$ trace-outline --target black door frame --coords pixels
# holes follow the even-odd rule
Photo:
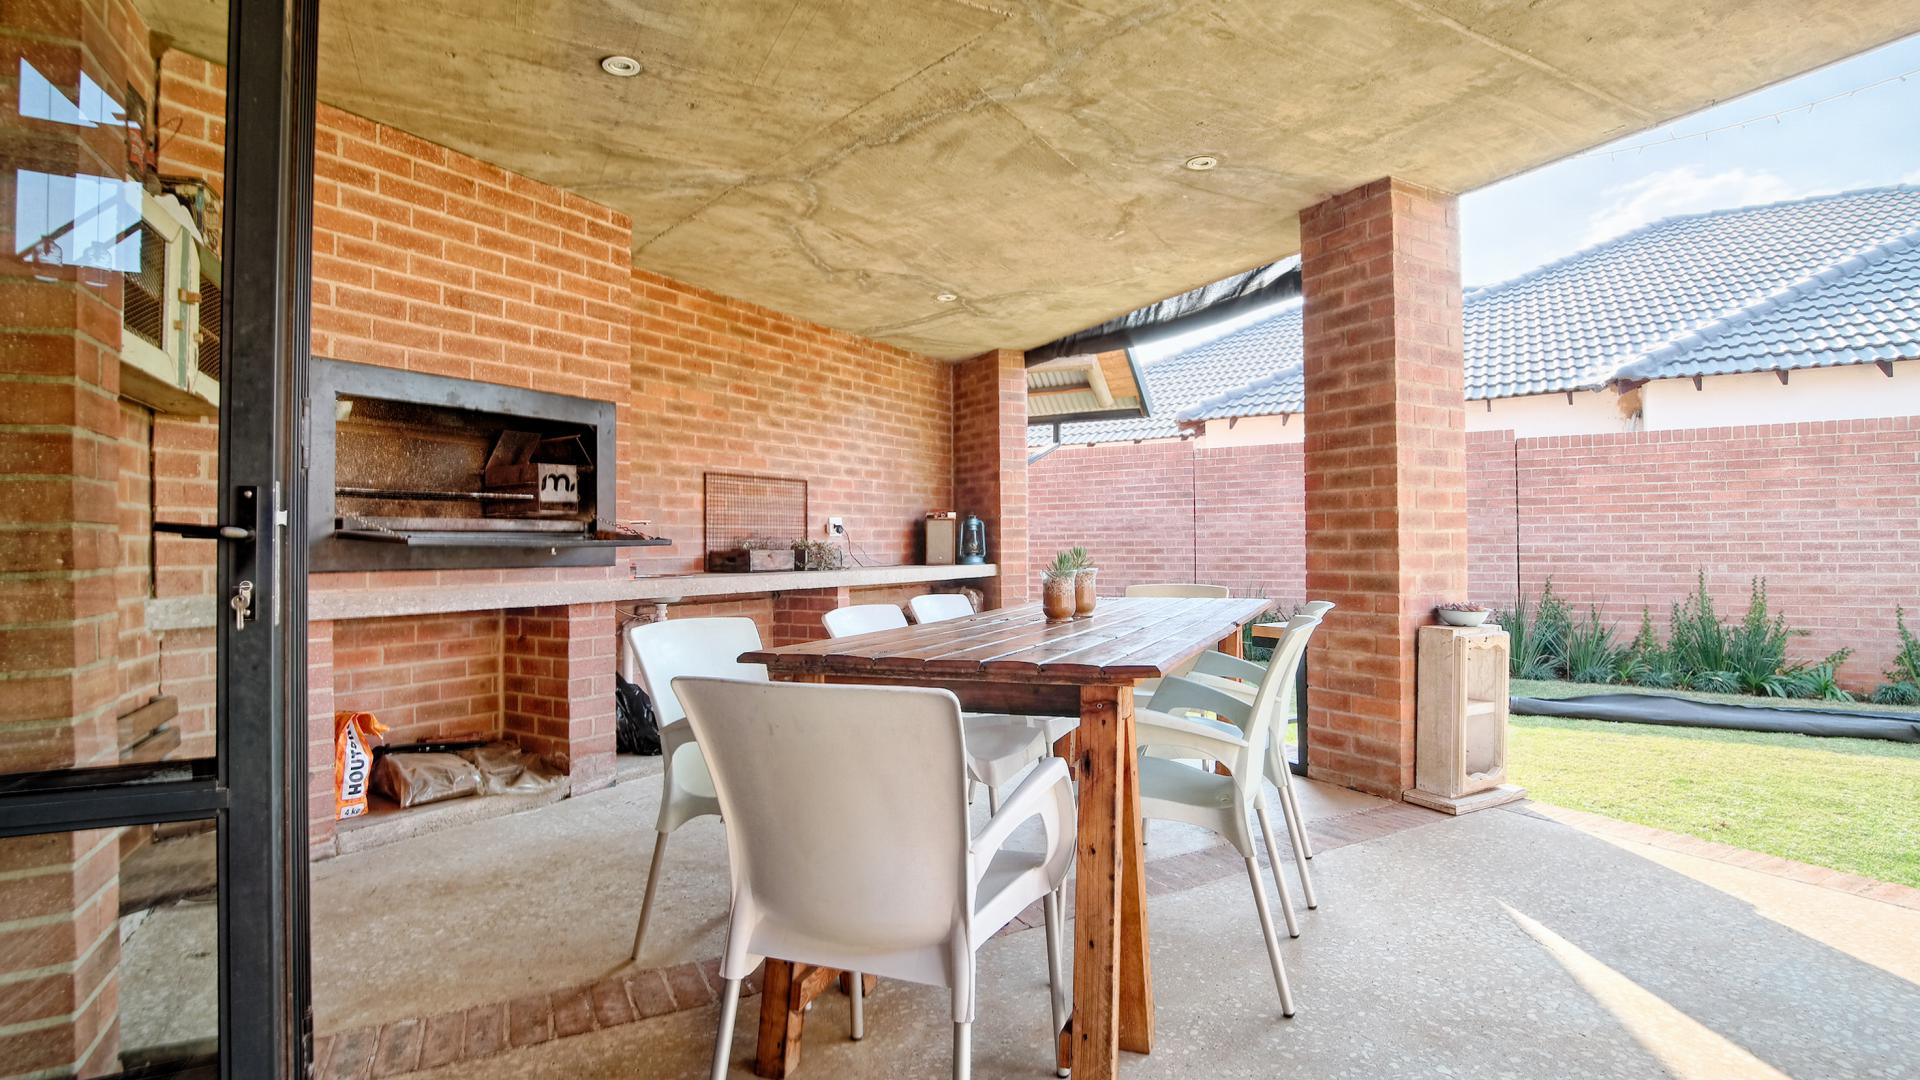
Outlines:
[[[218,664],[215,759],[0,776],[0,837],[209,818],[218,824],[219,997],[220,1075],[226,1080],[288,1080],[306,1075],[312,1043],[308,964],[306,795],[304,478],[298,424],[309,344],[317,0],[230,0],[225,165],[219,523],[253,531],[253,541],[221,541],[216,575]],[[238,631],[224,601],[242,579],[254,583],[253,619]]]

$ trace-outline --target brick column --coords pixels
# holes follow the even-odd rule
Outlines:
[[[954,495],[958,512],[978,514],[988,526],[988,559],[999,566],[999,578],[984,583],[987,607],[1011,606],[1028,602],[1034,585],[1030,582],[1026,429],[1027,419],[1024,353],[1002,348],[954,365],[953,427]]]
[[[1307,597],[1338,604],[1314,642],[1309,661],[1311,682],[1309,768],[1314,777],[1394,798],[1414,784],[1415,633],[1437,603],[1464,598],[1467,585],[1465,445],[1457,206],[1454,197],[1385,178],[1329,199],[1300,213],[1304,293],[1305,461]]]
[[[572,793],[583,794],[613,783],[616,748],[614,705],[615,615],[612,603],[540,607],[508,611],[504,631],[504,732],[529,751],[545,755],[567,769]]]
[[[844,587],[789,591],[771,594],[772,615],[767,644],[772,647],[825,639],[828,635],[821,620],[824,613],[850,604],[851,590]]]

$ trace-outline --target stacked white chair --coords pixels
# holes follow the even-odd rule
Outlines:
[[[926,624],[970,616],[975,613],[972,603],[966,595],[959,593],[930,593],[912,597],[907,604],[915,624]]]
[[[1075,853],[1074,800],[1064,761],[1048,760],[1027,777],[979,832],[971,833],[965,795],[967,772],[958,700],[946,690],[759,682],[681,677],[674,686],[707,758],[727,832],[731,875],[731,918],[720,970],[724,985],[711,1077],[725,1080],[742,981],[765,956],[851,972],[853,1035],[864,1034],[860,973],[949,988],[953,1004],[953,1077],[968,1080],[977,991],[975,955],[980,947],[1031,903],[1043,901],[1054,1037],[1063,1029],[1069,1007],[1062,976],[1060,892]],[[1037,817],[1046,837],[1041,852],[1013,851],[1003,846],[1015,828]],[[805,778],[807,798],[792,798],[796,778]]]
[[[1257,819],[1290,935],[1298,936],[1298,928],[1265,804],[1262,776],[1267,767],[1270,743],[1308,637],[1319,619],[1300,615],[1289,622],[1261,679],[1252,704],[1179,676],[1165,678],[1145,707],[1136,712],[1136,738],[1141,749],[1140,780],[1142,816],[1149,820],[1172,820],[1205,827],[1227,839],[1244,859],[1284,1016],[1293,1016],[1295,1008],[1257,863],[1248,812]],[[1232,773],[1225,777],[1185,761],[1147,754],[1148,749],[1168,754],[1226,762]]]
[[[1079,725],[1076,717],[1029,717],[1009,714],[967,713],[963,718],[969,771],[973,779],[988,789],[990,809],[998,807],[998,793],[1024,769],[1052,753],[1051,745]],[[829,635],[835,639],[908,627],[902,609],[889,603],[845,606],[823,614],[823,623]],[[970,603],[963,614],[972,614]]]
[[[629,657],[633,662],[632,680],[649,695],[658,722],[663,756],[663,792],[656,826],[657,832],[633,946],[632,958],[638,961],[652,910],[669,835],[691,819],[720,813],[707,767],[671,682],[680,675],[700,675],[768,681],[765,666],[739,663],[736,657],[762,647],[758,629],[750,618],[737,617],[667,620],[637,624],[625,631]]]

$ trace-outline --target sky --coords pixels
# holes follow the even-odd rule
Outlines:
[[[1920,36],[1915,36],[1462,196],[1462,278],[1468,288],[1497,283],[1667,216],[1899,183],[1920,184]],[[1135,351],[1143,363],[1168,356],[1265,317],[1278,307]],[[1753,120],[1736,130],[1712,130]]]

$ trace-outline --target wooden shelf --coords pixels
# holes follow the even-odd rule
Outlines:
[[[1464,711],[1466,716],[1471,717],[1492,714],[1502,707],[1502,703],[1490,700],[1468,700]]]

